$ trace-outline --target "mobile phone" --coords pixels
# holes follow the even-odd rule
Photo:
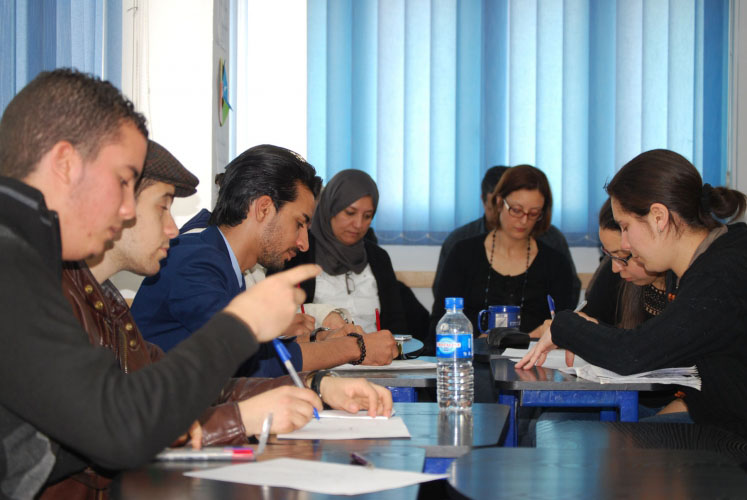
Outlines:
[[[393,335],[394,340],[398,342],[405,342],[413,339],[412,335],[406,334],[402,334],[400,335]]]

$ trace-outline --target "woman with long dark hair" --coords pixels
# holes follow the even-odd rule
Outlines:
[[[716,424],[747,436],[747,286],[747,225],[741,223],[725,226],[718,219],[736,219],[744,213],[747,201],[743,193],[727,188],[703,184],[699,173],[691,163],[679,154],[666,150],[653,150],[641,154],[624,166],[607,186],[614,217],[622,232],[621,248],[628,251],[650,272],[673,271],[678,278],[668,292],[673,299],[659,315],[632,329],[622,329],[591,322],[569,311],[560,312],[532,351],[517,364],[517,368],[526,368],[543,363],[549,350],[561,347],[579,355],[589,362],[622,374],[629,374],[667,367],[696,365],[702,381],[702,389],[683,388],[684,397],[667,410],[697,423]]]

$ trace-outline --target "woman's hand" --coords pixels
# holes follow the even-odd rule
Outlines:
[[[582,312],[578,311],[575,313],[588,321],[598,324],[599,323],[597,319],[589,316]]]
[[[332,311],[325,317],[322,323],[322,326],[335,330],[343,327],[347,325],[347,323],[338,312]]]
[[[545,331],[549,330],[553,320],[551,319],[546,320],[540,325],[531,332],[529,333],[529,337],[533,339],[537,339],[541,338]]]
[[[548,328],[537,343],[515,366],[518,370],[522,368],[527,370],[535,366],[541,366],[545,361],[547,357],[547,352],[558,348],[552,341],[551,329]]]
[[[344,410],[350,413],[356,413],[362,409],[367,409],[369,415],[373,417],[379,415],[390,417],[392,409],[392,396],[390,391],[384,387],[369,382],[361,378],[349,378],[327,376],[321,379],[320,388],[323,401],[334,409]]]

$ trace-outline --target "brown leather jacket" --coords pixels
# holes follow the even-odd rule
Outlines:
[[[85,264],[67,262],[64,267],[62,280],[63,292],[71,304],[74,313],[88,334],[91,344],[111,349],[125,374],[135,371],[162,358],[165,354],[159,347],[144,340],[135,323],[125,300],[110,280],[100,285]],[[293,385],[289,376],[274,379],[252,378],[234,378],[224,387],[218,400],[202,414],[199,420],[202,427],[202,445],[230,444],[234,445],[245,444],[247,439],[237,402],[282,385]],[[109,477],[90,468],[45,489],[40,498],[45,499],[101,499],[108,498]]]

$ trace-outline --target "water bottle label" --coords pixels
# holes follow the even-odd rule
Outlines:
[[[436,345],[437,349],[436,356],[443,358],[472,358],[473,354],[473,337],[471,333],[454,335],[450,334],[441,334],[437,335],[437,340]]]

